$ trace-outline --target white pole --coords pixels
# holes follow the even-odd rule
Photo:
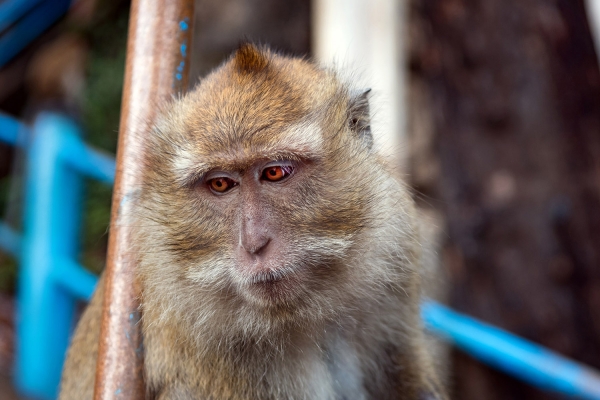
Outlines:
[[[592,36],[594,40],[596,50],[596,54],[600,64],[600,0],[586,0],[585,3],[586,6],[588,19]]]
[[[334,65],[346,72],[356,73],[366,88],[372,88],[371,107],[373,117],[372,126],[376,145],[384,155],[397,165],[406,157],[400,152],[406,148],[405,140],[406,116],[404,96],[405,62],[402,39],[403,35],[406,0],[313,0],[313,46],[315,59],[326,65]]]

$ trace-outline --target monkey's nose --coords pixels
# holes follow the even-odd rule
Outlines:
[[[260,255],[266,248],[270,241],[270,237],[259,235],[246,235],[242,239],[242,246],[249,254],[256,255]]]

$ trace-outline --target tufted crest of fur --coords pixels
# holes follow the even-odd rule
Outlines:
[[[268,51],[260,51],[257,47],[250,43],[243,43],[233,56],[233,61],[236,69],[241,73],[257,73],[268,67]]]

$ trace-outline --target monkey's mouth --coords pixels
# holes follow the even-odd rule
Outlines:
[[[285,277],[285,273],[278,271],[274,271],[270,270],[268,271],[260,272],[256,273],[251,276],[251,285],[271,285],[283,281]]]
[[[271,270],[259,271],[255,272],[246,278],[242,290],[245,294],[245,297],[253,302],[262,306],[267,306],[276,304],[287,301],[294,297],[298,287],[297,277],[288,270]]]

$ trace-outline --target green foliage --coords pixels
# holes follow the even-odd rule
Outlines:
[[[18,265],[16,260],[0,252],[0,292],[4,292],[13,293],[15,289],[18,269]]]
[[[120,110],[121,96],[124,75],[128,16],[127,12],[121,12],[113,18],[107,18],[90,32],[89,36],[91,47],[84,99],[82,106],[83,124],[87,142],[114,155],[116,150]],[[87,183],[83,222],[82,263],[94,272],[99,272],[104,267],[107,244],[112,188],[90,179]]]
[[[6,254],[0,252],[0,291],[7,292],[12,292],[14,289],[17,271],[17,262]],[[7,203],[10,184],[10,177],[0,179],[0,218],[4,217],[3,212],[7,209],[8,203]]]
[[[8,204],[8,200],[10,183],[10,177],[6,177],[4,178],[0,178],[0,218],[3,214],[4,210],[6,210]]]
[[[102,24],[97,25],[90,34],[90,41],[91,49],[89,57],[88,70],[82,110],[83,116],[83,123],[88,143],[108,151],[114,154],[116,149],[121,99],[125,64],[128,14],[122,13],[114,19],[108,19]]]

